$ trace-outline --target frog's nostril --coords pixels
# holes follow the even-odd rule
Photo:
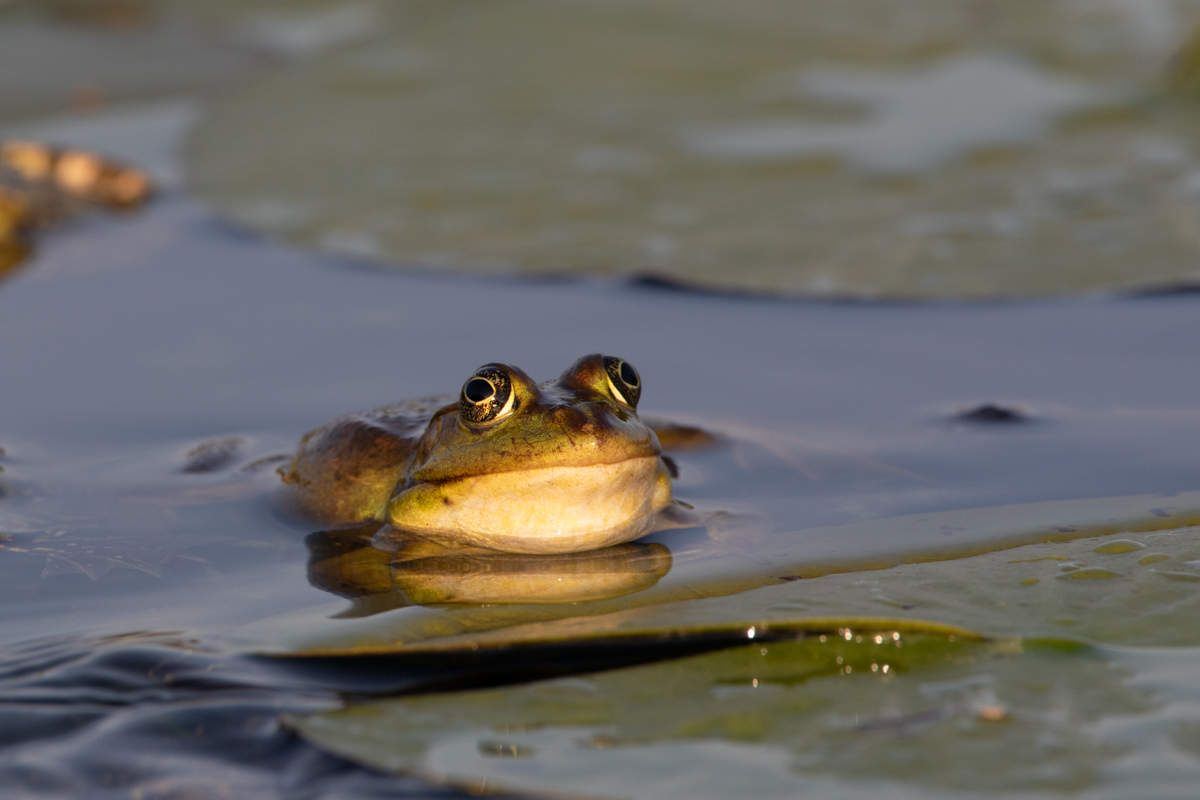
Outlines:
[[[599,439],[608,427],[600,414],[593,409],[582,407],[566,405],[555,409],[553,413],[556,424],[570,433],[571,437],[589,437]]]
[[[588,423],[589,420],[588,415],[579,409],[568,405],[556,406],[553,412],[555,421],[563,425],[568,425],[576,428],[580,428]]]

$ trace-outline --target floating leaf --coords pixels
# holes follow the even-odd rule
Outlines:
[[[981,644],[923,634],[891,637],[884,632],[860,640],[835,637],[751,645],[664,663],[512,687],[384,700],[292,720],[290,724],[315,745],[374,768],[404,772],[473,789],[545,792],[555,796],[689,798],[832,796],[928,797],[935,793],[1072,791],[1137,771],[1136,758],[1121,762],[1119,756],[1140,754],[1164,764],[1119,727],[1125,718],[1158,735],[1169,727],[1169,715],[1128,680],[1123,654],[1037,643]],[[1200,652],[1180,652],[1176,665],[1200,662]],[[982,768],[987,753],[1005,754]]]
[[[423,559],[407,563],[352,538],[333,545],[319,534],[310,538],[310,581],[355,600],[350,610],[324,605],[266,619],[237,633],[242,646],[265,654],[322,656],[476,652],[609,639],[621,646],[718,627],[750,625],[776,619],[909,617],[935,620],[991,633],[1073,633],[1078,622],[1049,624],[1052,619],[1101,618],[1083,609],[1113,608],[1100,630],[1121,631],[1128,586],[1147,597],[1144,614],[1160,614],[1165,571],[1191,574],[1187,554],[1200,551],[1190,531],[1170,532],[1200,522],[1200,492],[1169,497],[1145,496],[1042,503],[916,515],[793,532],[712,529],[707,536],[664,536],[655,544],[554,559],[499,559],[503,569],[483,558]],[[1116,532],[1169,557],[1149,569],[1137,552],[1095,552]],[[833,555],[854,552],[858,540],[873,546],[882,541],[895,541],[894,549],[856,558]],[[1106,580],[1047,581],[1080,569],[1105,571]],[[1027,627],[1037,619],[1047,630]],[[594,594],[603,583],[610,595]],[[1141,630],[1135,617],[1128,630]]]
[[[976,15],[935,0],[883,5],[781,3],[575,2],[568,5],[542,0],[514,6],[435,4],[415,14],[406,4],[375,4],[370,40],[259,76],[212,102],[188,148],[191,183],[224,212],[251,226],[321,248],[402,265],[461,270],[639,274],[651,285],[827,295],[948,297],[1065,293],[1189,279],[1196,248],[1190,121],[1173,99],[1150,104],[1187,12],[1168,7],[1138,14],[1065,1],[995,6],[981,25]],[[1185,90],[1196,83],[1189,55],[1174,72]],[[510,43],[524,36],[548,45],[514,50]],[[864,24],[875,8],[887,24]]]
[[[511,656],[516,664],[566,657],[572,647],[600,644],[631,649],[660,643],[668,637],[716,642],[715,635],[741,632],[748,641],[724,651],[620,670],[514,686],[381,700],[293,720],[296,730],[320,747],[367,765],[473,788],[624,797],[789,797],[804,793],[867,796],[886,789],[888,797],[925,797],[942,792],[1077,792],[1095,786],[1157,796],[1195,776],[1199,720],[1195,704],[1177,701],[1195,695],[1194,676],[1200,668],[1200,629],[1180,622],[1200,617],[1200,527],[1142,533],[1130,539],[1167,558],[1146,564],[1139,548],[1104,549],[1099,538],[1037,544],[964,558],[799,579],[726,598],[678,602],[595,618],[548,622],[397,648],[398,657],[461,658],[464,641],[488,658]],[[820,619],[829,609],[862,614],[890,609],[898,619]],[[969,625],[1000,638],[987,640],[943,624]],[[1088,642],[1151,645],[1144,649]],[[743,628],[715,621],[741,618]]]

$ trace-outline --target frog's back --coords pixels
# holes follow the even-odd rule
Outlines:
[[[294,485],[298,500],[307,512],[330,524],[347,524],[379,518],[393,492],[405,473],[410,456],[433,414],[449,402],[447,398],[425,398],[386,406],[363,413],[345,416],[308,433],[302,438],[297,453],[280,472],[284,482]]]

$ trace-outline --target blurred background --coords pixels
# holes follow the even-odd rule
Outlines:
[[[1192,281],[1200,239],[1200,172],[1197,162],[1196,58],[1188,39],[1200,16],[1199,0],[866,0],[800,4],[783,0],[622,0],[191,2],[180,0],[10,0],[0,3],[0,129],[28,133],[30,119],[89,127],[86,141],[153,168],[168,185],[184,183],[229,219],[292,242],[402,267],[512,272],[629,274],[724,290],[833,296],[967,298],[1101,292]],[[103,138],[105,122],[138,118],[188,130],[182,159],[160,159],[127,136]]]

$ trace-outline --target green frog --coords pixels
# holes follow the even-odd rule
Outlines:
[[[555,380],[539,384],[514,365],[486,363],[466,379],[456,401],[438,397],[392,405],[336,420],[305,435],[292,461],[279,470],[284,481],[294,487],[301,506],[326,523],[347,525],[373,520],[387,523],[393,530],[442,545],[531,554],[574,553],[634,540],[656,529],[675,525],[664,521],[673,503],[671,481],[674,469],[653,427],[637,416],[643,381],[633,365],[618,357],[596,353],[581,357]],[[705,437],[699,430],[666,425],[661,433],[686,445]]]

